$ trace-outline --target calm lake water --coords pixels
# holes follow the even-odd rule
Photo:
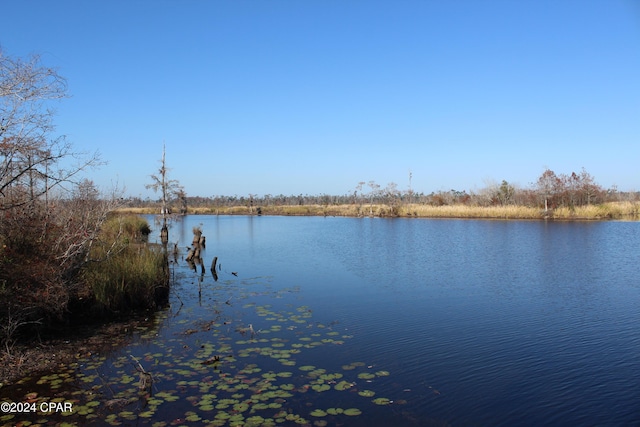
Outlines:
[[[132,336],[130,346],[78,361],[62,382],[72,384],[56,395],[76,396],[85,422],[108,425],[203,425],[486,426],[640,426],[640,222],[564,222],[291,217],[188,216],[170,228],[170,240],[184,249],[192,241],[192,228],[200,225],[206,238],[202,267],[191,268],[181,257],[171,266],[175,279],[170,308]],[[135,358],[154,377],[152,397],[138,398]],[[209,270],[214,255],[218,257],[217,282]],[[94,390],[96,404],[78,391]],[[115,398],[126,399],[120,406],[110,405]],[[75,415],[62,420],[77,423]]]

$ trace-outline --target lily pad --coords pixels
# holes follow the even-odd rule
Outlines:
[[[382,398],[377,398],[371,401],[375,404],[378,405],[388,405],[391,403],[390,399],[380,397]]]
[[[241,402],[243,403],[238,403],[233,406],[233,410],[239,412],[243,412],[249,409],[249,405],[247,403]]]
[[[341,381],[335,385],[334,388],[339,391],[342,391],[350,388],[355,384],[345,381]]]
[[[330,381],[342,378],[343,376],[343,374],[339,373],[335,373],[331,374],[324,374],[319,376],[319,379],[325,381]]]
[[[223,411],[219,412],[215,415],[215,418],[225,420],[229,419],[232,416],[226,412],[221,412]]]
[[[310,413],[311,416],[316,417],[323,417],[327,415],[327,412],[324,411],[320,409],[316,409]]]
[[[260,298],[273,294],[272,290],[261,292],[233,282],[223,286],[201,285],[202,300],[208,299],[217,317],[201,322],[195,309],[178,311],[171,327],[185,325],[179,329],[194,330],[193,334],[176,333],[170,336],[157,331],[170,314],[159,314],[155,329],[146,329],[138,334],[145,333],[149,342],[148,347],[131,347],[114,357],[93,356],[80,360],[69,373],[42,377],[41,382],[51,386],[73,381],[85,389],[59,397],[64,401],[75,399],[74,412],[62,416],[73,415],[71,425],[83,425],[101,417],[107,425],[126,425],[138,418],[153,427],[165,427],[190,423],[217,426],[274,427],[283,424],[321,427],[345,422],[344,417],[363,414],[359,408],[318,408],[318,402],[335,401],[334,391],[352,391],[371,400],[376,394],[373,390],[357,390],[354,382],[389,375],[387,371],[373,372],[372,366],[361,362],[348,363],[339,355],[330,355],[342,370],[333,372],[320,366],[306,365],[319,361],[314,357],[306,357],[305,352],[316,347],[339,344],[352,337],[333,330],[333,326],[314,322],[310,307],[287,304],[285,310],[267,305],[245,304],[242,312],[230,302],[226,307],[223,302],[256,297]],[[152,396],[139,389],[140,372],[131,361],[131,355],[153,376]],[[174,421],[159,418],[174,406],[166,403],[181,400],[191,411],[176,413]],[[111,409],[103,399],[95,399],[95,395],[106,396],[126,402]],[[343,404],[349,405],[355,394],[345,393]],[[378,405],[395,403],[384,398],[374,401]],[[237,325],[247,325],[241,337]],[[41,398],[35,396],[25,396],[24,400]],[[298,370],[281,366],[300,366]],[[349,373],[362,366],[369,367]],[[0,423],[11,422],[6,417]],[[282,298],[280,290],[275,298]],[[104,389],[107,382],[112,389]]]
[[[247,418],[245,421],[245,426],[263,426],[266,420],[263,417],[259,416],[254,416]]]

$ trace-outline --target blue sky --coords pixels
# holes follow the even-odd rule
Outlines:
[[[359,181],[393,182],[407,190],[411,170],[413,190],[427,192],[451,189],[473,191],[502,180],[528,187],[547,167],[558,173],[578,172],[583,166],[605,188],[616,184],[620,190],[640,190],[640,2],[635,0],[519,1],[514,0],[390,1],[327,0],[195,1],[55,1],[11,0],[3,2],[0,41],[4,53],[16,57],[38,52],[47,66],[54,66],[68,80],[70,97],[58,105],[57,133],[66,135],[79,151],[99,150],[107,164],[89,176],[103,189],[117,182],[131,196],[156,197],[143,187],[158,167],[164,141],[171,177],[180,181],[189,195],[342,194],[352,192]]]

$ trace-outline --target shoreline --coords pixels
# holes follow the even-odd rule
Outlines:
[[[140,312],[133,314],[126,318],[91,324],[71,326],[63,333],[29,340],[19,341],[8,351],[0,351],[0,389],[7,389],[23,380],[28,379],[37,374],[51,372],[76,362],[79,357],[110,352],[129,342],[137,326],[149,323],[149,313]]]
[[[472,206],[464,204],[436,206],[420,204],[405,204],[396,206],[380,204],[303,205],[234,206],[212,206],[188,208],[187,214],[199,215],[296,216],[326,216],[361,217],[447,219],[490,219],[513,220],[558,220],[581,221],[624,220],[640,220],[640,202],[608,202],[602,204],[553,209],[547,211],[534,207],[512,205],[496,206]],[[116,213],[143,214],[158,214],[158,207],[123,207],[116,209]]]

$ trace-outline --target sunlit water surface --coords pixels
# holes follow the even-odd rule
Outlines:
[[[131,346],[80,363],[73,370],[77,389],[94,388],[101,404],[88,408],[99,417],[87,419],[93,424],[155,425],[280,425],[411,426],[615,426],[640,424],[640,224],[632,222],[552,222],[294,217],[188,216],[171,226],[170,237],[182,250],[172,270],[175,279],[170,308],[156,319],[156,326],[133,335]],[[183,259],[195,225],[207,236],[202,265],[193,270]],[[133,356],[154,378],[151,401],[132,398],[131,387],[139,380]],[[105,402],[119,396],[130,399],[124,407],[110,408]],[[209,269],[214,256],[218,256],[217,282]]]

